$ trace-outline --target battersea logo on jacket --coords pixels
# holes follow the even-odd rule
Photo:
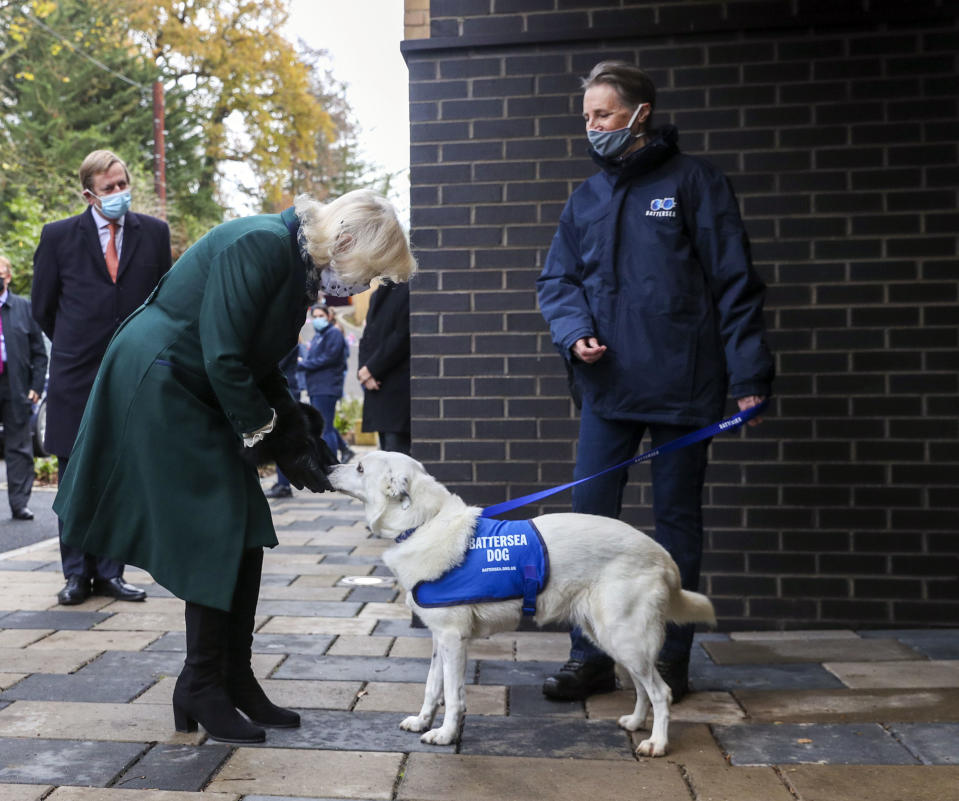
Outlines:
[[[479,518],[463,562],[433,581],[421,581],[412,589],[413,598],[418,605],[426,608],[516,599],[524,599],[524,613],[532,614],[535,607],[535,597],[546,585],[549,573],[548,552],[540,534],[532,521],[507,521]]]

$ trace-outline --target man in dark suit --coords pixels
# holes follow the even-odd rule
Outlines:
[[[10,289],[12,273],[10,260],[0,255],[0,357],[0,414],[4,427],[4,446],[9,502],[13,518],[17,520],[31,520],[35,517],[28,506],[34,479],[33,443],[30,423],[33,403],[39,401],[44,386],[48,359],[41,330],[32,315],[29,301],[13,293]]]
[[[33,315],[52,342],[47,408],[46,450],[58,456],[60,478],[65,470],[79,429],[83,411],[109,340],[124,319],[140,306],[171,266],[170,232],[165,221],[130,211],[130,175],[123,161],[107,150],[97,150],[86,156],[79,170],[82,193],[89,206],[83,214],[45,225],[35,254],[32,299]],[[61,556],[66,585],[57,596],[61,605],[79,604],[92,593],[130,601],[144,600],[146,592],[122,580],[123,564],[111,559],[89,555],[61,542]]]

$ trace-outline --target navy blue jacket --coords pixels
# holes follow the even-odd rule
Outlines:
[[[34,258],[34,273],[31,297],[33,316],[52,342],[47,407],[46,451],[61,457],[70,456],[89,394],[109,341],[122,322],[142,304],[162,276],[170,270],[172,261],[169,227],[165,221],[130,211],[125,215],[123,237],[116,283],[110,279],[92,212],[89,208],[81,214],[45,225]]]
[[[702,427],[722,415],[727,391],[734,397],[770,394],[774,368],[765,340],[762,306],[765,287],[752,268],[748,241],[732,188],[723,174],[705,160],[679,153],[676,128],[667,125],[654,140],[618,165],[596,158],[603,170],[580,185],[567,202],[537,285],[541,310],[550,327],[553,342],[570,364],[584,401],[599,417]],[[609,349],[599,361],[589,366],[572,356],[570,349],[579,338],[594,336]]]
[[[348,346],[342,333],[334,325],[329,325],[324,331],[316,333],[310,343],[306,354],[300,365],[305,374],[306,388],[309,395],[334,395],[338,397],[342,396],[348,356]]]

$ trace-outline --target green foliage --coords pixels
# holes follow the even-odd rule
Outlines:
[[[334,426],[341,434],[345,434],[350,431],[358,429],[362,420],[363,406],[362,400],[355,398],[343,398],[338,402],[334,422]]]
[[[58,460],[56,456],[37,458],[34,459],[34,467],[36,480],[43,483],[56,483],[58,476]]]

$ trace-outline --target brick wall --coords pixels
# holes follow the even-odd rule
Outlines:
[[[959,262],[957,258],[957,56],[959,41],[954,3],[940,2],[632,2],[576,0],[431,0],[430,38],[403,43],[410,72],[412,238],[422,269],[412,293],[414,454],[465,500],[482,506],[571,479],[577,427],[562,367],[536,305],[534,285],[567,195],[595,169],[585,155],[578,78],[601,58],[622,57],[648,70],[659,88],[657,119],[678,124],[682,149],[706,156],[727,171],[738,193],[760,273],[769,287],[765,313],[778,368],[775,400],[763,426],[714,440],[706,492],[707,551],[702,589],[712,597],[725,627],[775,628],[949,624],[959,623]],[[623,518],[651,529],[648,467],[634,467]],[[568,493],[543,509],[568,509]]]

